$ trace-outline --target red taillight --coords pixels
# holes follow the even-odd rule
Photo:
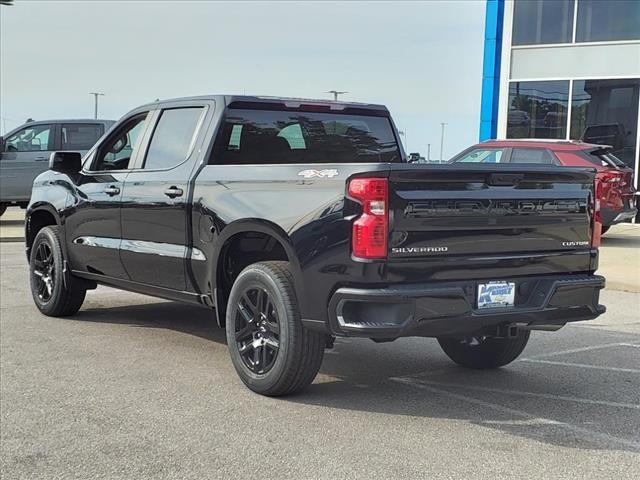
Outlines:
[[[349,181],[348,195],[363,205],[363,213],[354,221],[352,229],[352,252],[355,257],[366,259],[377,259],[386,258],[387,254],[388,220],[388,183],[386,178],[356,178]]]
[[[594,203],[593,208],[592,231],[591,247],[596,248],[600,246],[601,242],[602,227],[601,206],[601,181],[596,178],[594,182]]]
[[[625,185],[624,177],[624,173],[615,172],[611,172],[607,171],[609,172],[604,172],[599,174],[598,176],[603,183],[611,184],[615,184],[621,186]]]

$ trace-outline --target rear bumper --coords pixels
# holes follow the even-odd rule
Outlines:
[[[508,308],[479,310],[475,308],[478,282],[473,281],[452,283],[403,285],[377,289],[341,288],[334,293],[329,304],[329,329],[333,335],[391,339],[406,336],[420,336],[433,337],[470,334],[503,324],[516,324],[523,327],[543,328],[563,325],[568,322],[593,319],[606,311],[605,307],[599,304],[599,293],[606,283],[602,276],[577,275],[529,277],[510,280],[516,282],[516,292],[515,307]]]

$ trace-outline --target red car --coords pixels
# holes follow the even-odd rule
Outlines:
[[[635,196],[636,192],[633,183],[633,170],[612,154],[610,146],[585,143],[577,141],[562,141],[530,139],[520,140],[489,140],[470,147],[452,158],[449,162],[490,163],[509,163],[554,164],[559,166],[588,167],[597,169],[596,187],[600,201],[602,224],[602,233],[606,232],[612,225],[633,219],[637,213]]]

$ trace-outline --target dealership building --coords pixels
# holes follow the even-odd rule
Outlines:
[[[634,181],[637,189],[640,165],[640,0],[487,0],[481,112],[480,140],[495,138],[531,138],[575,140],[611,145],[616,156],[634,170]]]

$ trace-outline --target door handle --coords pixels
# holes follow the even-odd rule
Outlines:
[[[114,186],[110,186],[106,188],[105,189],[104,191],[107,195],[112,196],[116,195],[120,193],[120,189],[118,187]]]
[[[47,160],[47,157],[45,156],[38,156],[40,157],[35,157],[35,161],[43,161]]]
[[[179,197],[183,195],[183,190],[174,186],[172,186],[166,190],[165,189],[164,194],[170,198],[174,198]]]

